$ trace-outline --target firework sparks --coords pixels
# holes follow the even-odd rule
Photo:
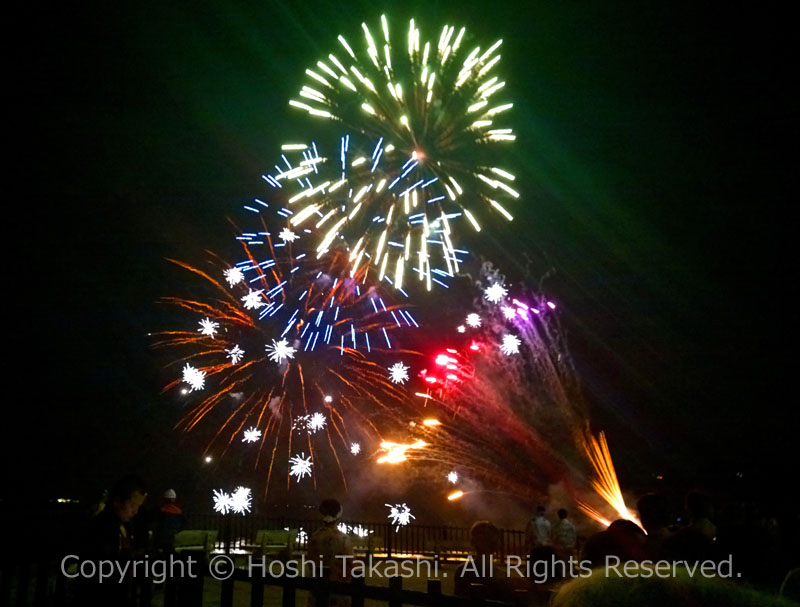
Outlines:
[[[239,347],[238,343],[233,348],[225,350],[227,356],[230,360],[232,365],[238,364],[243,358],[245,351]]]
[[[355,442],[350,444],[350,451],[352,455],[358,455],[361,451],[361,447],[359,443]]]
[[[241,269],[234,267],[224,270],[224,276],[230,287],[232,287],[237,284],[243,281],[245,277]]]
[[[280,364],[285,360],[294,358],[296,351],[295,347],[289,346],[288,340],[284,339],[277,341],[273,339],[273,343],[265,348],[269,356],[269,359]]]
[[[456,490],[448,495],[447,498],[449,501],[453,501],[458,499],[462,497],[464,494],[464,492],[460,490]]]
[[[411,183],[421,185],[437,180],[447,200],[461,209],[475,231],[481,231],[479,220],[484,211],[501,214],[507,221],[513,219],[501,202],[502,198],[516,199],[520,196],[510,185],[516,179],[510,172],[491,165],[497,156],[497,142],[514,141],[512,129],[497,124],[514,104],[497,102],[492,98],[506,85],[493,71],[500,59],[500,39],[482,52],[478,47],[469,52],[462,44],[466,30],[445,25],[438,42],[422,40],[421,31],[412,19],[408,31],[408,44],[393,45],[388,20],[381,16],[382,40],[374,38],[366,24],[362,24],[366,53],[360,53],[339,36],[344,54],[330,54],[305,73],[310,78],[299,94],[302,100],[292,100],[289,104],[316,116],[336,120],[379,140],[378,145],[364,153],[359,164],[370,171],[396,148],[401,159],[395,161],[398,175],[411,175]],[[466,202],[481,202],[468,208]]]
[[[293,242],[299,238],[297,235],[288,228],[284,228],[279,234],[279,238],[285,242]]]
[[[242,486],[240,486],[230,495],[230,509],[235,513],[243,515],[251,511],[252,495],[250,489]]]
[[[492,284],[484,290],[484,298],[492,303],[498,303],[505,298],[508,293],[507,289],[503,285],[499,283]]]
[[[201,328],[197,330],[203,335],[213,338],[217,332],[219,327],[220,326],[218,322],[212,321],[208,318],[206,318],[200,321],[199,322]]]
[[[200,390],[204,388],[205,384],[205,380],[206,372],[201,371],[187,363],[183,369],[183,382],[189,384],[190,388],[190,391]]]
[[[416,471],[440,483],[457,466],[469,469],[470,481],[486,490],[497,490],[529,500],[541,499],[552,483],[563,482],[570,493],[576,497],[582,493],[587,471],[584,453],[580,450],[580,436],[587,419],[577,380],[555,315],[544,314],[507,320],[498,305],[481,296],[478,302],[481,326],[471,329],[470,339],[455,337],[459,346],[431,352],[432,365],[418,375],[426,391],[415,392],[424,402],[418,402],[414,418],[434,414],[442,423],[433,427],[417,422],[413,427],[418,439],[428,443],[425,449],[398,453],[397,461],[403,461],[402,453]],[[525,297],[514,303],[518,310],[548,309],[542,296],[525,291]],[[485,265],[478,285],[481,290],[490,285],[504,285],[504,280],[489,265]],[[509,332],[509,322],[513,322],[516,341],[507,340],[516,353],[513,357],[491,344],[500,344]]]
[[[409,377],[408,373],[409,367],[405,365],[401,362],[398,362],[389,367],[389,372],[392,383],[398,384],[396,383],[404,384],[408,381]]]
[[[391,524],[396,525],[396,532],[398,532],[400,527],[410,524],[411,519],[416,519],[411,513],[410,508],[404,503],[402,504],[397,504],[393,505],[389,504],[385,504],[390,510],[388,517],[391,521]]]
[[[342,522],[337,525],[337,529],[342,533],[347,534],[354,535],[361,538],[365,538],[369,535],[374,533],[374,531],[366,528],[359,524],[355,525],[349,525],[343,522]]]
[[[452,471],[447,474],[447,479],[451,484],[455,484],[458,482],[459,476],[456,471]]]
[[[306,476],[311,476],[311,470],[313,463],[310,455],[306,459],[304,452],[299,455],[296,455],[289,460],[290,466],[289,476],[295,476],[297,483]]]
[[[317,412],[311,415],[307,423],[307,428],[310,433],[314,433],[324,428],[327,422],[326,417],[321,413]]]
[[[266,305],[261,295],[261,291],[255,291],[250,289],[247,295],[241,298],[242,303],[243,302],[245,309],[250,310],[256,310]]]
[[[235,437],[251,426],[261,428],[263,438],[255,455],[256,468],[266,460],[266,491],[275,470],[281,470],[297,448],[293,446],[292,422],[305,417],[304,450],[316,462],[319,449],[327,450],[340,472],[343,485],[346,481],[338,450],[349,450],[353,431],[381,439],[376,419],[391,419],[393,408],[404,399],[404,392],[394,387],[386,376],[386,367],[371,358],[399,347],[396,330],[418,326],[407,306],[397,304],[367,276],[363,268],[355,270],[346,246],[336,243],[318,257],[311,238],[302,237],[292,242],[278,237],[281,227],[271,229],[274,211],[278,224],[303,237],[310,229],[292,230],[290,209],[272,207],[256,199],[251,205],[244,205],[250,225],[235,238],[245,255],[231,266],[220,258],[210,259],[208,272],[181,262],[173,262],[206,281],[207,293],[203,299],[170,297],[161,301],[219,324],[213,342],[199,331],[163,331],[154,346],[181,350],[176,362],[184,367],[184,380],[195,390],[211,388],[203,399],[193,404],[178,426],[189,432],[202,422],[218,426],[207,448],[217,448],[230,437],[220,451],[224,454]],[[309,402],[317,398],[325,403],[325,411],[312,417]],[[286,448],[278,449],[279,441],[285,441]],[[171,381],[165,391],[180,383]]]
[[[254,427],[245,430],[242,440],[244,442],[253,443],[258,441],[262,437],[262,432],[258,429]]]
[[[297,160],[291,152],[281,155],[281,160],[289,169],[276,165],[276,171],[266,179],[273,187],[287,190],[289,205],[302,202],[302,208],[285,210],[290,225],[310,233],[316,245],[314,253],[317,258],[344,242],[348,246],[352,277],[362,268],[364,276],[371,275],[400,291],[408,282],[409,272],[414,271],[429,291],[434,283],[447,286],[443,279],[454,276],[466,251],[454,248],[451,224],[464,213],[447,196],[437,178],[420,177],[417,160],[411,159],[404,163],[395,161],[399,152],[382,138],[367,145],[375,161],[369,161],[348,134],[341,138],[337,156],[320,156],[314,143],[310,149],[294,150],[303,157]],[[257,233],[248,233],[241,236],[256,242],[262,237]]]
[[[469,327],[473,328],[477,328],[481,327],[481,318],[479,314],[475,313],[470,313],[466,318],[466,323]]]
[[[216,512],[225,515],[232,509],[233,503],[231,495],[222,490],[213,490],[213,507]]]
[[[630,520],[641,527],[640,521],[626,506],[615,470],[604,432],[600,432],[599,437],[588,436],[584,444],[584,450],[597,476],[591,482],[591,486],[606,503],[611,506],[620,518]],[[607,518],[586,503],[579,502],[579,506],[584,513],[607,527],[610,523]]]
[[[501,346],[500,344],[500,349],[506,356],[519,353],[519,347],[522,343],[520,339],[514,335],[508,334],[503,336]]]
[[[418,450],[427,446],[426,442],[419,440],[411,444],[402,444],[386,441],[382,442],[380,446],[386,453],[375,461],[380,464],[384,463],[395,464],[405,461],[407,458],[406,452],[409,450]]]

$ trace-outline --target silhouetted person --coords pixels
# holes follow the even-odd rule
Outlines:
[[[696,575],[690,576],[686,570],[678,568],[676,577],[629,577],[605,574],[602,569],[595,569],[590,577],[573,579],[561,586],[550,603],[550,607],[693,607],[791,607],[789,603],[774,595],[762,593],[750,588],[744,587],[726,579]]]
[[[663,543],[672,535],[670,528],[672,521],[671,513],[668,501],[663,496],[655,494],[648,494],[639,499],[637,506],[641,523],[647,534],[647,539],[645,545],[649,558],[656,560],[662,559]]]
[[[568,514],[566,509],[558,509],[559,522],[554,526],[553,535],[554,546],[559,558],[566,559],[574,555],[577,544],[577,535],[575,527],[567,518]]]
[[[617,557],[621,562],[632,561],[640,561],[647,558],[646,543],[646,536],[643,530],[633,522],[623,519],[619,519],[611,523],[607,529],[596,534],[588,539],[583,549],[582,559],[590,562],[592,568],[606,566],[609,557]]]
[[[349,580],[350,576],[346,564],[346,559],[337,558],[338,556],[353,555],[353,548],[350,539],[337,528],[337,522],[340,518],[342,513],[342,506],[336,499],[325,499],[320,504],[319,511],[323,521],[323,526],[311,535],[308,542],[307,558],[317,563],[322,562],[324,569],[330,580],[339,582]],[[348,607],[351,602],[349,597],[331,595],[329,605],[333,607]],[[317,604],[312,594],[309,598],[309,607]],[[317,576],[321,576],[321,572],[317,572]]]
[[[686,506],[690,516],[689,526],[696,531],[706,537],[711,541],[715,541],[717,532],[716,525],[712,522],[713,516],[713,507],[709,497],[699,492],[693,491],[687,495],[686,502]]]
[[[510,591],[505,573],[504,566],[495,563],[494,558],[500,547],[500,533],[496,526],[485,520],[474,522],[470,531],[470,539],[473,549],[473,553],[464,564],[455,571],[455,595],[466,597],[487,598],[500,600],[509,596]]]
[[[134,539],[131,523],[145,500],[147,495],[144,484],[138,477],[131,475],[121,479],[110,489],[106,507],[89,521],[80,555],[81,559],[97,562],[103,560],[123,562],[131,559],[133,555]],[[80,592],[81,600],[80,605],[94,605],[127,607],[133,603],[133,578],[116,576],[105,580],[100,584],[96,578],[89,580],[82,580]]]
[[[666,560],[675,561],[684,560],[692,562],[697,561],[714,560],[718,557],[714,542],[716,538],[716,527],[710,520],[712,509],[710,499],[706,496],[698,492],[691,492],[687,495],[686,504],[689,515],[689,524],[664,539],[661,545],[660,556]]]

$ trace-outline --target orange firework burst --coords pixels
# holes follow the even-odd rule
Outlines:
[[[584,450],[596,474],[596,478],[591,480],[591,486],[596,492],[608,505],[612,507],[619,517],[633,522],[641,527],[640,521],[626,506],[620,487],[604,432],[600,432],[598,438],[588,434],[584,443]],[[611,521],[596,509],[584,502],[579,502],[579,506],[586,515],[605,526],[609,526]]]
[[[398,328],[409,313],[400,306],[385,302],[376,287],[368,285],[362,273],[351,271],[347,252],[335,249],[307,262],[303,254],[293,256],[291,242],[275,243],[266,231],[262,242],[243,242],[247,259],[231,267],[214,257],[207,271],[179,261],[172,262],[202,279],[209,296],[202,298],[166,297],[162,301],[191,314],[200,327],[158,333],[154,346],[182,353],[167,368],[183,367],[183,376],[168,383],[163,391],[173,390],[185,381],[191,388],[183,390],[201,394],[177,426],[188,432],[202,423],[217,427],[205,450],[220,449],[225,453],[240,435],[245,442],[258,442],[255,468],[266,468],[266,492],[277,466],[287,466],[287,486],[290,481],[289,457],[299,451],[310,454],[312,463],[317,464],[320,446],[327,446],[345,483],[339,448],[348,449],[355,438],[381,440],[376,421],[393,416],[391,404],[405,395],[390,383],[385,367],[371,359],[387,352],[402,352],[390,341],[389,332]],[[257,245],[263,245],[271,255],[266,262],[253,253]]]

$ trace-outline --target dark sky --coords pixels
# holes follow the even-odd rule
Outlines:
[[[301,83],[303,70],[332,49],[339,31],[356,40],[362,20],[375,25],[384,10],[398,29],[410,17],[437,33],[445,22],[466,25],[479,40],[504,39],[502,67],[514,105],[512,121],[518,136],[511,159],[524,197],[512,229],[495,230],[487,252],[511,277],[533,281],[553,269],[545,288],[559,301],[597,429],[606,428],[623,480],[643,487],[656,472],[685,484],[727,482],[739,471],[768,487],[789,469],[795,431],[793,378],[796,311],[791,286],[796,279],[790,172],[788,40],[780,16],[763,3],[734,3],[719,11],[696,3],[415,2],[399,3],[141,2],[33,6],[17,20],[24,33],[10,58],[19,77],[7,126],[15,136],[6,197],[11,277],[7,289],[10,366],[3,429],[8,495],[24,490],[80,493],[125,469],[137,469],[160,482],[169,461],[177,477],[194,475],[197,449],[171,432],[179,413],[158,395],[165,378],[145,335],[166,325],[157,298],[175,293],[182,278],[163,258],[199,259],[204,249],[223,250],[231,244],[224,218],[264,189],[259,174],[270,166],[280,143],[301,133],[306,120],[286,105]]]

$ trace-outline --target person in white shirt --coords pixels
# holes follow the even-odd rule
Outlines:
[[[567,517],[567,510],[562,508],[558,510],[559,521],[555,526],[553,534],[554,538],[554,547],[561,558],[565,559],[575,555],[575,551],[577,543],[577,535],[575,527]]]
[[[547,519],[545,515],[545,508],[542,506],[537,506],[535,517],[530,520],[526,528],[526,541],[528,550],[541,546],[549,546],[552,542],[552,529],[551,524]]]

